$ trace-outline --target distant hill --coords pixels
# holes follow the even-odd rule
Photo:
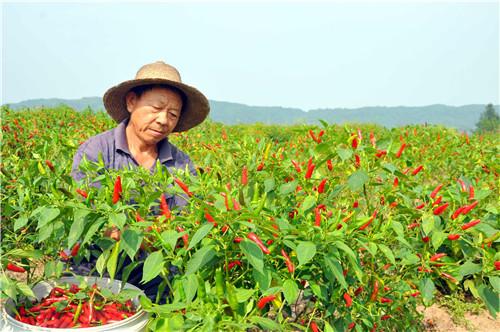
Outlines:
[[[463,131],[473,131],[480,115],[484,110],[486,105],[480,104],[464,105],[459,107],[438,104],[434,105],[415,107],[402,106],[394,107],[387,107],[379,106],[348,109],[344,108],[322,109],[314,109],[307,112],[297,108],[272,107],[268,106],[251,106],[243,104],[210,100],[211,109],[210,118],[214,121],[229,124],[249,124],[253,123],[274,124],[318,124],[320,119],[330,123],[344,124],[349,122],[362,123],[375,123],[389,128],[411,124],[422,124],[426,123],[453,127]],[[82,110],[88,107],[96,111],[104,110],[102,99],[98,97],[88,97],[79,99],[36,99],[8,105],[13,109],[30,108],[43,106],[52,107],[65,104],[77,110]],[[494,107],[499,112],[499,105]]]

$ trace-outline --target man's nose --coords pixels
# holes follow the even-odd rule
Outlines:
[[[159,112],[159,113],[156,120],[158,120],[156,121],[162,125],[166,125],[168,122],[168,113],[165,111],[161,111],[163,112]]]

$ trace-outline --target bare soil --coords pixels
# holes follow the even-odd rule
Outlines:
[[[417,309],[424,314],[424,326],[426,327],[426,331],[439,332],[467,332],[471,331],[478,332],[489,332],[500,331],[500,320],[497,316],[496,320],[491,317],[487,310],[483,310],[479,315],[468,313],[465,314],[465,319],[469,325],[467,326],[459,325],[453,321],[451,316],[447,309],[435,304],[426,309],[422,305]]]

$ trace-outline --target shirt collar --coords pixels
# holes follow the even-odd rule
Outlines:
[[[126,132],[126,128],[129,121],[129,117],[120,123],[116,128],[114,133],[116,150],[120,150],[125,153],[133,157],[129,149],[127,141]],[[158,143],[157,142],[158,152],[158,158],[161,164],[167,161],[173,159],[172,152],[172,146],[168,139],[169,138],[165,138]]]

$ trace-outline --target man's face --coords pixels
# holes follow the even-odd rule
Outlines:
[[[173,131],[178,122],[182,107],[182,99],[180,94],[176,91],[168,88],[160,87],[155,87],[151,90],[147,90],[138,98],[134,92],[129,92],[126,96],[127,109],[131,114],[129,124],[132,128],[135,134],[140,140],[149,145],[155,145]]]

